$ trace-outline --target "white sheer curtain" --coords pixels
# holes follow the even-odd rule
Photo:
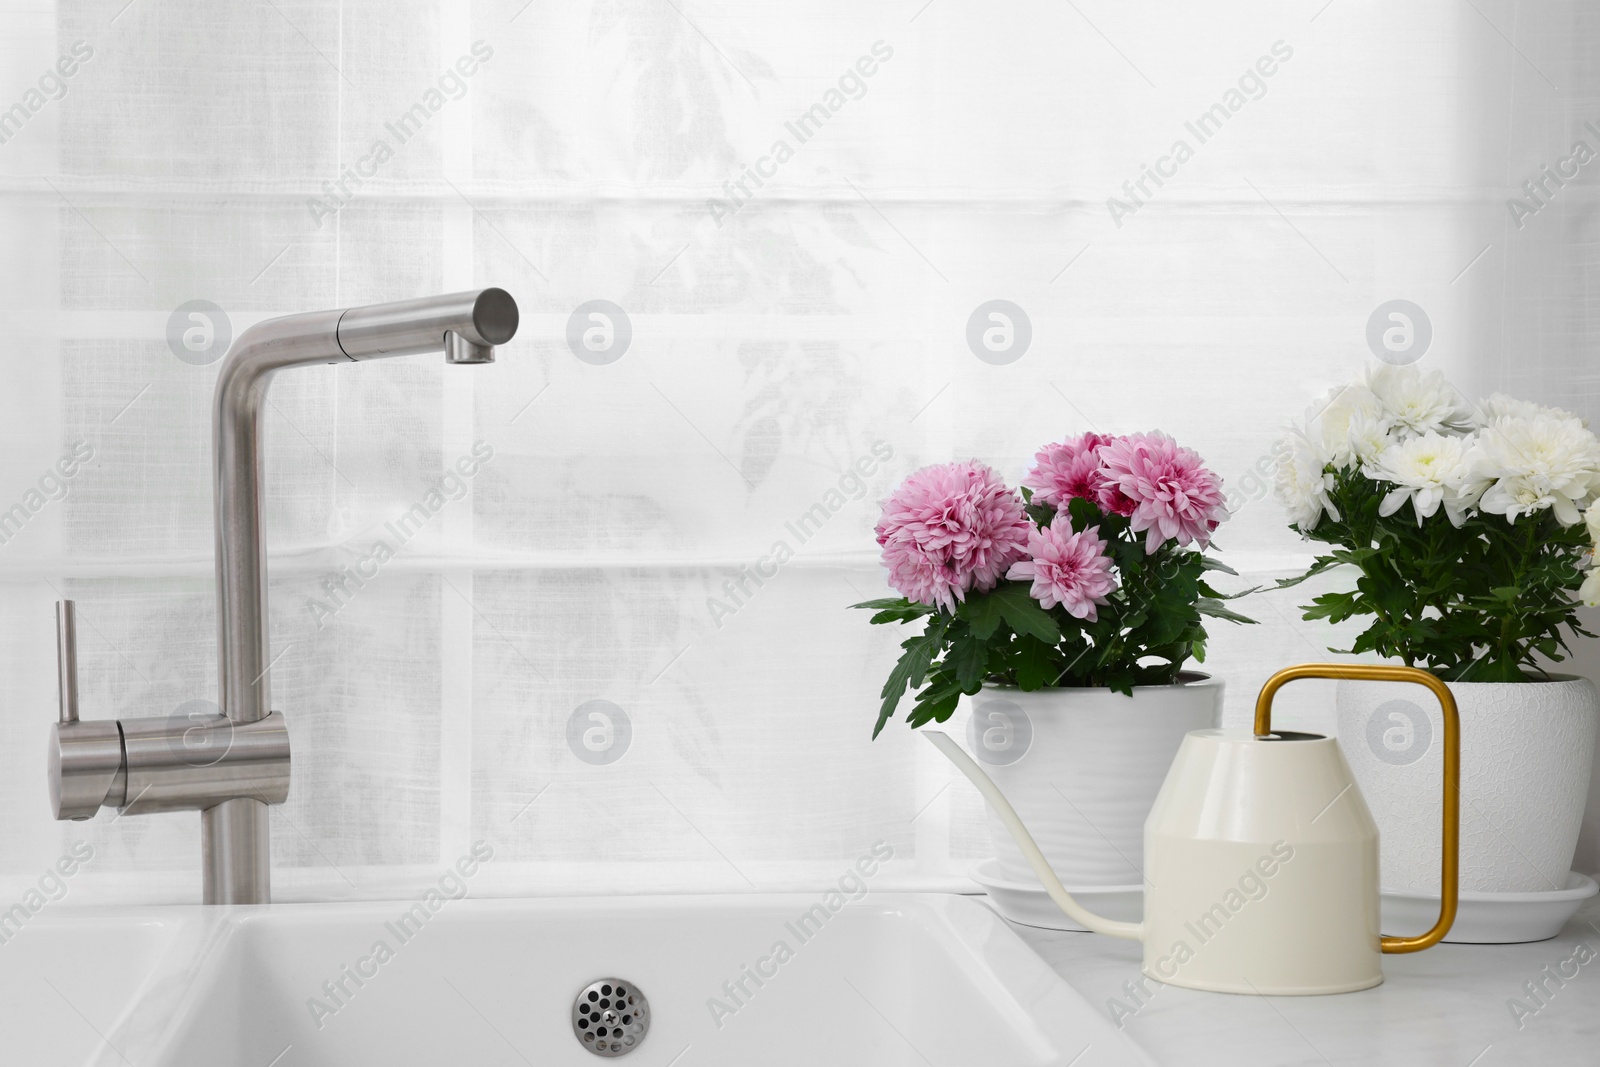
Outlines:
[[[400,893],[483,838],[496,848],[483,889],[507,893],[776,889],[830,880],[880,838],[897,850],[877,884],[957,886],[986,847],[977,797],[902,727],[867,740],[896,639],[843,606],[883,592],[871,534],[878,499],[918,464],[975,455],[1018,477],[1035,447],[1073,431],[1163,428],[1202,452],[1238,493],[1221,546],[1250,580],[1289,572],[1306,557],[1258,480],[1281,421],[1369,364],[1367,317],[1392,298],[1423,306],[1434,334],[1425,358],[1475,392],[1501,387],[1600,416],[1592,344],[1593,181],[1585,170],[1517,228],[1505,202],[1599,123],[1593,4],[1575,2],[1007,3],[403,2],[8,1],[0,51],[0,148],[0,321],[5,337],[0,510],[22,501],[28,518],[0,547],[0,878],[26,884],[79,836],[95,845],[80,899],[198,899],[198,820],[187,814],[56,825],[46,811],[41,741],[55,706],[51,601],[78,599],[85,716],[164,714],[215,694],[208,410],[217,365],[178,359],[168,322],[190,300],[217,304],[233,334],[270,315],[500,284],[521,302],[523,329],[491,368],[446,369],[438,357],[286,373],[273,384],[267,432],[275,703],[292,725],[296,770],[290,802],[272,816],[279,899]],[[1229,679],[1233,720],[1271,667],[1319,656],[1333,636],[1298,620],[1299,593],[1248,601],[1259,628],[1216,627],[1209,668]],[[1022,359],[994,366],[968,349],[968,317],[994,298],[1022,307],[1033,333]],[[591,300],[621,307],[632,339],[597,357],[580,340]],[[335,600],[322,584],[382,540],[396,551],[360,589]],[[607,764],[583,744],[599,707],[626,754]],[[385,530],[435,488],[439,507],[404,545]],[[80,441],[94,457],[59,490],[40,481]],[[440,481],[474,446],[493,455],[460,483]],[[1292,713],[1325,727],[1325,694],[1307,691]]]

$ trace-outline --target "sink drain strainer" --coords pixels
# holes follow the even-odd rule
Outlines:
[[[649,1006],[646,997],[629,981],[616,978],[603,978],[590,983],[576,997],[572,1013],[574,1033],[581,1044],[594,1054],[607,1057],[621,1056],[635,1050],[643,1041],[649,1029]]]

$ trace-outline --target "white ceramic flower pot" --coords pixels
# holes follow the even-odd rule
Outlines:
[[[1588,792],[1600,705],[1594,686],[1587,679],[1558,676],[1556,681],[1521,683],[1450,683],[1461,718],[1460,890],[1475,892],[1536,892],[1560,890],[1567,883]],[[1381,833],[1382,884],[1385,889],[1439,892],[1442,776],[1442,717],[1438,705],[1415,687],[1383,682],[1343,681],[1337,688],[1338,738]]]
[[[1216,727],[1221,715],[1223,682],[1198,674],[1186,674],[1173,686],[1136,687],[1131,697],[1100,688],[1061,688],[1026,692],[1010,687],[988,686],[971,698],[967,745],[1016,810],[1062,882],[1069,887],[1142,885],[1144,824],[1180,743],[1189,731]],[[1034,885],[1038,880],[993,810],[988,811],[990,835],[1004,879]]]

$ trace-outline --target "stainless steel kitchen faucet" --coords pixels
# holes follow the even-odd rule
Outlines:
[[[57,606],[60,715],[52,730],[48,774],[53,813],[57,819],[87,820],[105,805],[129,814],[198,809],[201,813],[204,899],[207,904],[257,904],[270,902],[269,805],[286,801],[290,779],[290,746],[284,718],[270,707],[266,556],[262,544],[262,474],[259,421],[271,375],[278,370],[314,364],[338,364],[443,350],[448,364],[492,363],[495,347],[513,338],[520,318],[513,298],[500,288],[486,289],[392,303],[295,315],[264,321],[241,334],[222,363],[213,404],[214,487],[221,713],[119,720],[79,721],[77,703],[75,608],[71,600]]]

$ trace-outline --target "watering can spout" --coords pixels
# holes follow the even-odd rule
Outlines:
[[[1003,822],[1053,902],[1067,915],[1088,930],[1105,935],[1137,941],[1142,939],[1143,924],[1109,919],[1090,912],[1072,897],[1057,878],[1037,844],[997,785],[948,734],[925,730],[922,735],[937,747],[978,789]]]

